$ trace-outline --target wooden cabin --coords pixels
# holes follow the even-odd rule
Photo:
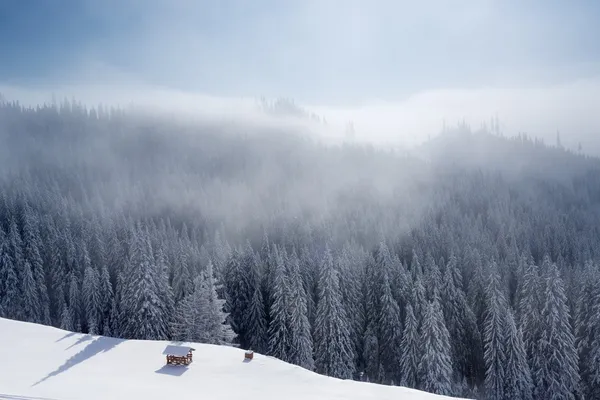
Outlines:
[[[193,356],[192,352],[196,350],[188,346],[168,345],[163,352],[163,355],[166,355],[166,359],[167,365],[189,365],[193,360]]]
[[[251,350],[247,350],[245,353],[245,360],[249,361],[253,359],[253,354],[255,353]]]

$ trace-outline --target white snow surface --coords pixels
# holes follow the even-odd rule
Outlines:
[[[166,357],[161,353],[173,342],[126,340],[72,333],[50,327],[0,318],[0,400],[108,400],[121,399],[134,400],[197,399],[210,400],[214,399],[249,400],[255,399],[316,400],[356,400],[365,399],[441,400],[450,398],[401,387],[393,387],[368,383],[341,380],[323,376],[273,358],[255,353],[252,361],[244,363],[244,350],[232,347],[201,344],[189,344],[196,349],[193,363],[188,367],[166,366]]]

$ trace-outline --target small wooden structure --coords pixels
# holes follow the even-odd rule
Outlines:
[[[255,353],[251,350],[247,350],[245,353],[245,360],[249,360],[248,361],[253,359],[253,354]]]
[[[193,356],[192,352],[196,349],[186,346],[168,345],[163,352],[163,355],[167,355],[166,356],[167,365],[189,365],[193,360]]]

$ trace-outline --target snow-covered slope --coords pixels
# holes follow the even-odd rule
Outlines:
[[[165,366],[165,357],[161,354],[169,342],[124,340],[72,333],[49,327],[0,318],[0,399],[23,400],[64,400],[75,399],[90,400],[141,399],[145,400],[186,399],[236,399],[284,399],[288,400],[331,399],[355,400],[366,399],[440,400],[444,397],[404,388],[341,380],[325,377],[269,357],[256,354],[251,362],[244,362],[244,351],[236,348],[196,344],[193,363],[188,367]]]

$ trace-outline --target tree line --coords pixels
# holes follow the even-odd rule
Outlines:
[[[217,344],[236,344],[330,376],[411,387],[441,394],[490,399],[590,399],[600,397],[600,260],[597,160],[546,147],[522,137],[510,139],[479,132],[476,140],[519,150],[535,159],[521,175],[497,165],[459,164],[460,157],[449,151],[428,166],[407,156],[353,146],[334,149],[286,136],[214,136],[214,127],[188,137],[184,127],[159,121],[145,126],[128,113],[90,111],[73,103],[30,110],[11,103],[0,106],[0,138],[15,151],[4,161],[0,191],[0,316],[56,326],[67,330],[132,339],[183,340]],[[215,206],[214,198],[224,200],[223,193],[243,193],[255,216],[236,223]],[[330,208],[306,198],[285,209],[280,206],[297,200],[308,179],[328,188],[321,194],[337,206]],[[187,209],[163,192],[151,195],[158,185],[173,186],[181,179],[197,204]],[[278,201],[260,200],[260,191],[240,189],[257,183],[255,175],[278,168],[265,178],[277,186]],[[464,151],[473,141],[473,132],[445,138]],[[559,178],[540,167],[550,159],[564,167]],[[306,160],[331,169],[320,177],[306,166]],[[368,171],[362,175],[351,168],[358,158]],[[411,180],[398,167],[420,169]],[[342,187],[332,178],[351,170]],[[230,147],[238,139],[249,143],[245,148]],[[227,200],[232,214],[238,216],[234,201]],[[238,158],[225,155],[227,151],[242,152]],[[179,128],[183,131],[175,140],[171,133]],[[103,157],[88,157],[95,148]]]

